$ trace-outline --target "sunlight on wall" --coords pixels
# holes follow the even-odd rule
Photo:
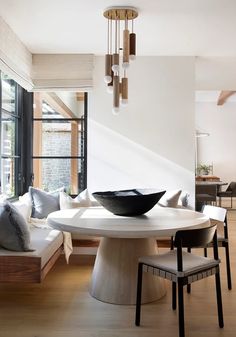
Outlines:
[[[194,173],[168,160],[154,152],[109,129],[94,121],[89,118],[89,135],[88,144],[89,148],[88,163],[88,187],[90,191],[101,190],[111,190],[133,188],[160,188],[173,190],[174,189],[181,189],[189,192],[191,196],[189,204],[193,205],[193,196],[194,192],[193,187]]]

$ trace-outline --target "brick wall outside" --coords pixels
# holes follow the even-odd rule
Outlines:
[[[42,165],[43,189],[51,191],[63,186],[65,186],[68,190],[70,187],[70,174],[71,159],[42,159]],[[70,156],[71,150],[71,133],[67,131],[63,131],[53,132],[48,131],[43,133],[43,137],[42,152],[44,156]]]

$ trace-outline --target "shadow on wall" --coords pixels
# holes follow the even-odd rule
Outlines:
[[[136,143],[118,133],[113,131],[90,119],[89,120],[88,159],[88,187],[90,191],[125,189],[134,188],[150,188],[173,189],[181,189],[189,192],[191,197],[189,201],[190,205],[194,206],[194,201],[195,177],[193,172],[176,164],[139,144]]]

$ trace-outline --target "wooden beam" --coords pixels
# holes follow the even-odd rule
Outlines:
[[[78,160],[76,159],[71,159],[71,194],[77,194],[78,192]],[[78,156],[78,122],[75,121],[74,123],[71,123],[71,156]]]
[[[60,98],[56,93],[48,93],[44,92],[46,93],[42,93],[42,99],[48,103],[55,111],[59,113],[65,118],[78,118],[73,112]]]
[[[77,101],[84,101],[84,92],[76,92],[76,97]]]
[[[221,91],[221,92],[218,99],[217,105],[223,105],[229,97],[235,94],[236,92],[236,91]]]

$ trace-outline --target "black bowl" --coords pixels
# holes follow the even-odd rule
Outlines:
[[[96,192],[92,193],[93,197],[105,208],[109,211],[116,215],[125,216],[136,216],[141,215],[149,211],[160,199],[164,195],[166,191],[155,190],[145,189],[130,189],[132,190],[110,191],[100,192]]]

